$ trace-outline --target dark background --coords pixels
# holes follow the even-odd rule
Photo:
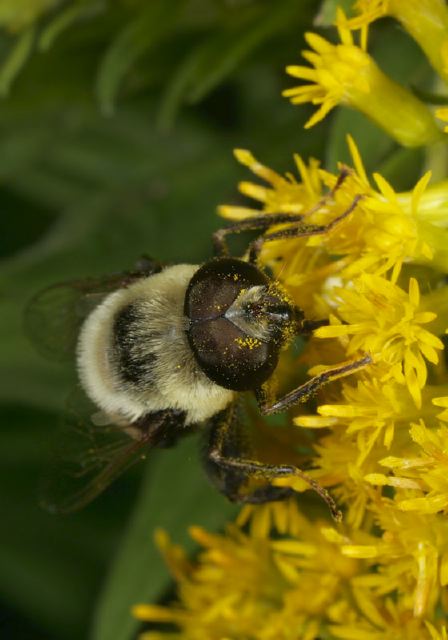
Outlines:
[[[139,625],[128,614],[131,603],[158,600],[169,587],[169,576],[152,541],[154,527],[165,526],[176,541],[185,542],[189,523],[220,529],[234,509],[208,485],[198,461],[195,437],[171,451],[154,452],[153,459],[125,476],[92,505],[76,515],[55,518],[37,507],[36,485],[46,466],[47,454],[57,436],[59,418],[74,380],[73,370],[41,360],[22,331],[24,307],[34,293],[54,282],[127,270],[143,252],[166,261],[201,261],[211,255],[210,233],[223,223],[214,215],[218,204],[239,202],[237,180],[250,179],[247,170],[237,165],[231,153],[234,147],[250,148],[260,160],[280,171],[293,170],[292,153],[315,157],[334,170],[337,160],[347,160],[345,132],[353,132],[370,169],[380,170],[400,190],[414,185],[423,161],[420,150],[403,150],[358,114],[341,109],[309,132],[302,128],[313,109],[292,107],[279,93],[293,83],[284,72],[286,64],[298,64],[305,30],[309,30],[320,3],[309,0],[254,0],[136,1],[90,3],[63,31],[59,19],[65,6],[41,18],[33,51],[17,72],[9,93],[0,104],[0,571],[0,638],[41,640],[93,638],[97,640],[125,640],[134,637]],[[371,48],[383,69],[409,83],[424,83],[430,74],[417,47],[395,25],[384,20],[372,37]],[[0,50],[5,60],[19,37],[3,33]],[[334,3],[327,1],[321,24],[330,16]],[[43,44],[54,38],[48,50],[41,50]]]

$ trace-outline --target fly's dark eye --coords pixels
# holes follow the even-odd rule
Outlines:
[[[253,265],[233,258],[221,258],[206,263],[196,272],[190,282],[186,293],[184,310],[187,317],[194,321],[215,318],[222,316],[242,291],[251,287],[268,284],[268,278]]]
[[[191,322],[187,331],[190,345],[198,363],[209,379],[226,388],[237,390],[250,390],[262,384],[272,373],[278,362],[279,345],[267,334],[265,339],[251,335],[240,326],[231,320],[226,313],[241,293],[255,287],[268,287],[269,279],[253,265],[233,258],[222,258],[207,263],[197,271],[190,282],[185,298],[185,313]],[[257,301],[247,303],[248,313],[259,314],[266,314],[266,303]]]
[[[271,375],[277,364],[279,347],[277,343],[273,341],[265,342],[249,336],[225,318],[219,318],[191,325],[188,333],[189,341],[198,363],[208,378],[223,387],[238,391],[250,390],[260,385]]]

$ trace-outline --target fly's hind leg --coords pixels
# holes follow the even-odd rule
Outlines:
[[[339,521],[343,517],[330,493],[307,474],[296,466],[291,464],[269,464],[261,462],[251,457],[241,426],[237,419],[237,412],[233,406],[217,416],[211,424],[206,453],[206,467],[210,476],[217,486],[230,500],[249,503],[259,503],[284,499],[293,493],[292,489],[285,487],[276,487],[271,484],[274,479],[288,476],[301,478],[325,500],[334,518]],[[251,480],[262,481],[261,485],[252,491],[248,491],[247,486]]]

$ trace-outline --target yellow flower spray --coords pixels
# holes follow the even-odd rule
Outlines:
[[[236,150],[236,159],[264,183],[240,182],[240,193],[256,201],[256,207],[223,205],[218,212],[229,221],[243,220],[260,214],[286,213],[303,215],[306,223],[325,224],[339,216],[356,196],[362,196],[355,210],[325,235],[265,243],[260,257],[310,319],[329,318],[328,324],[315,330],[300,356],[291,356],[281,373],[305,365],[310,376],[367,352],[373,364],[319,391],[315,405],[298,405],[292,420],[298,433],[315,434],[308,474],[332,492],[344,514],[341,525],[321,516],[304,517],[295,500],[243,508],[237,519],[219,536],[192,526],[191,533],[201,550],[192,561],[160,531],[156,540],[177,583],[177,601],[170,606],[137,604],[133,614],[142,620],[172,624],[175,631],[143,633],[145,640],[182,639],[195,640],[447,640],[448,588],[448,370],[443,338],[448,326],[448,182],[430,184],[431,172],[425,173],[410,192],[399,193],[378,173],[369,178],[354,140],[348,137],[352,166],[338,168],[349,174],[331,199],[322,197],[335,186],[339,173],[323,170],[317,161],[295,157],[296,173],[283,176],[262,164],[247,150]],[[306,126],[313,126],[339,103],[360,110],[405,146],[429,144],[445,136],[430,110],[415,96],[389,79],[367,53],[367,29],[371,22],[387,15],[397,20],[419,44],[442,79],[447,77],[448,9],[443,1],[357,0],[350,20],[339,9],[336,18],[341,44],[334,45],[314,33],[306,36],[312,50],[303,54],[310,66],[288,66],[287,73],[308,83],[284,92],[296,104],[311,102],[319,108]],[[284,478],[273,482],[304,492],[308,488],[302,480]],[[355,30],[361,31],[360,46],[355,45]]]

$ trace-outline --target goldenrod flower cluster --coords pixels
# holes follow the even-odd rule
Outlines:
[[[444,78],[448,77],[448,8],[443,0],[409,0],[362,0],[355,5],[361,11],[358,18],[348,20],[342,10],[338,10],[337,25],[341,44],[333,44],[317,34],[308,33],[305,37],[312,50],[303,52],[303,57],[311,66],[287,66],[287,72],[294,77],[310,83],[288,89],[283,93],[295,104],[312,103],[320,107],[304,127],[310,127],[324,118],[336,105],[345,104],[362,112],[401,144],[405,146],[417,146],[434,142],[440,138],[440,133],[428,108],[413,93],[384,74],[366,50],[367,38],[367,27],[371,21],[381,16],[389,14],[400,20],[424,50],[433,66]],[[360,47],[355,42],[353,28],[361,28]]]
[[[148,632],[145,640],[184,638],[191,640],[447,640],[448,596],[448,373],[444,339],[448,326],[448,183],[432,183],[427,171],[409,192],[399,193],[378,173],[369,178],[354,140],[347,138],[353,162],[332,173],[320,167],[319,162],[295,156],[296,174],[280,175],[257,160],[248,150],[236,150],[236,158],[264,183],[241,182],[239,192],[256,202],[256,206],[221,206],[220,215],[234,221],[278,212],[303,215],[303,223],[324,225],[340,216],[357,199],[356,208],[325,234],[265,243],[259,260],[281,281],[308,319],[329,318],[329,324],[316,329],[292,367],[307,365],[309,376],[369,353],[372,363],[356,373],[325,387],[316,397],[316,405],[298,405],[292,420],[298,433],[315,435],[308,473],[334,495],[345,516],[340,525],[320,515],[309,519],[299,511],[300,499],[243,509],[236,521],[218,536],[193,527],[190,533],[202,549],[192,562],[160,532],[157,539],[178,586],[177,602],[171,606],[137,605],[133,613],[143,620],[172,623],[177,630],[170,633]],[[404,145],[426,144],[444,135],[426,105],[387,78],[366,52],[368,24],[386,14],[398,20],[419,43],[437,71],[443,76],[448,39],[448,11],[443,1],[358,0],[350,20],[340,10],[336,18],[342,44],[334,45],[312,33],[306,37],[313,50],[304,54],[311,67],[288,67],[288,73],[312,83],[286,92],[295,103],[312,102],[320,107],[307,126],[313,125],[341,101],[364,112]],[[283,478],[274,482],[302,492],[307,488],[302,480]],[[360,30],[362,47],[355,45],[353,30]]]

